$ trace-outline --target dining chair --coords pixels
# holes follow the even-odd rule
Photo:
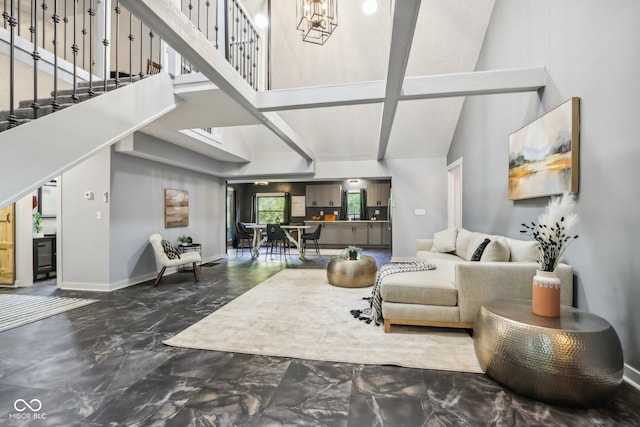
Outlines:
[[[238,222],[235,227],[236,229],[237,246],[236,251],[236,258],[238,254],[239,249],[243,255],[245,247],[245,240],[251,249],[252,245],[253,239],[253,234],[249,232],[249,231],[242,223]]]
[[[268,249],[265,253],[265,261],[267,256],[267,252],[270,252],[272,258],[273,256],[273,250],[275,246],[279,251],[280,257],[284,251],[285,257],[287,252],[289,249],[289,243],[284,231],[278,223],[267,224],[266,230],[267,236],[267,245],[269,245]]]
[[[320,255],[319,246],[318,240],[319,240],[321,232],[322,226],[322,224],[318,224],[317,228],[312,232],[308,233],[303,233],[302,236],[302,240],[303,248],[307,249],[306,248],[306,244],[307,240],[310,240],[314,242],[314,244],[315,250],[317,255]]]

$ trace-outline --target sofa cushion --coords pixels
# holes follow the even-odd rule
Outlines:
[[[454,254],[461,258],[466,259],[467,250],[468,250],[469,241],[471,234],[471,232],[463,228],[459,228],[456,239],[456,246]]]
[[[531,240],[531,241],[507,238],[505,238],[509,246],[510,250],[511,262],[538,262],[538,242]]]
[[[453,276],[437,269],[428,271],[408,272],[392,274],[384,277],[381,282],[381,295],[384,302],[391,302],[413,304],[422,304],[444,306],[455,306],[457,303],[457,291],[453,283]]]
[[[434,235],[433,247],[431,249],[432,252],[439,252],[446,253],[453,252],[456,247],[456,239],[458,231],[458,227],[454,227],[443,231],[437,232]]]
[[[510,257],[510,252],[508,243],[504,237],[500,237],[496,238],[494,237],[485,249],[480,260],[482,262],[508,262]]]
[[[427,251],[420,251],[416,253],[416,261],[421,262],[432,263],[436,263],[441,260],[445,260],[453,262],[460,262],[465,261],[457,256],[451,253],[443,253]]]

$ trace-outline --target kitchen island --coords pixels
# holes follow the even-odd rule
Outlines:
[[[311,226],[309,231],[314,231],[318,224],[323,225],[319,241],[319,245],[326,247],[344,247],[350,245],[365,247],[389,247],[390,243],[389,220],[337,220],[335,221],[305,221],[305,225]]]

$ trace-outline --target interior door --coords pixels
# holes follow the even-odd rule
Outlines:
[[[0,211],[0,285],[8,285],[13,286],[15,282],[15,203]]]

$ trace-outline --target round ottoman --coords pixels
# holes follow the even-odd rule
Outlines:
[[[327,268],[327,278],[329,283],[335,286],[344,287],[367,287],[373,285],[375,281],[377,272],[377,266],[374,258],[370,256],[363,256],[358,260],[349,260],[337,258],[331,258],[328,263]]]
[[[546,402],[571,406],[588,407],[602,405],[614,395],[622,381],[624,365],[621,344],[615,331],[607,321],[591,313],[562,305],[559,318],[540,317],[531,313],[531,300],[495,300],[487,303],[481,307],[474,323],[474,349],[480,366],[487,375],[499,383],[521,394]]]

